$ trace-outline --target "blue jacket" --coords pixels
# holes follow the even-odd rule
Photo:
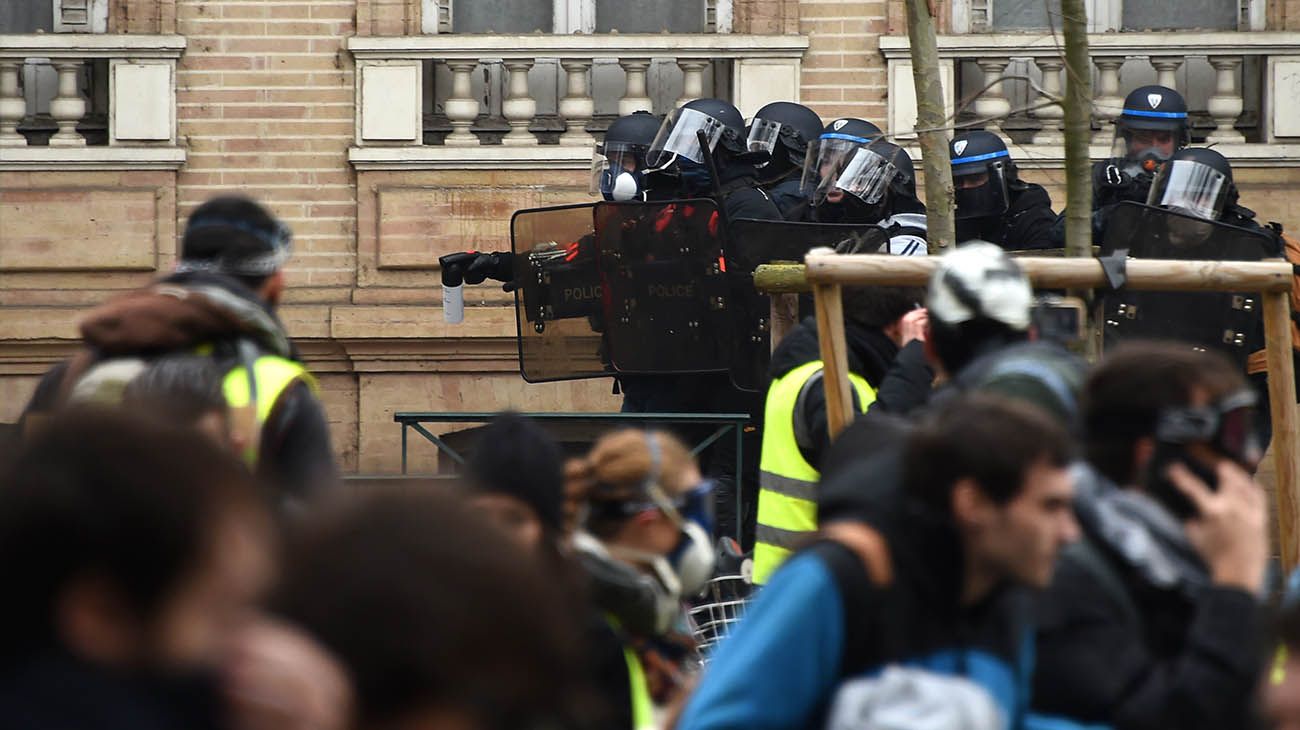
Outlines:
[[[846,681],[878,675],[887,667],[907,667],[940,677],[962,677],[979,687],[1001,712],[1004,730],[1078,727],[1071,724],[1039,724],[1027,718],[1033,659],[1031,597],[1025,589],[1005,586],[974,606],[960,606],[962,555],[957,534],[903,495],[895,479],[872,479],[888,468],[870,458],[832,477],[831,481],[853,480],[863,492],[874,491],[862,515],[888,548],[881,552],[890,580],[873,580],[859,554],[837,542],[823,541],[807,547],[782,566],[756,598],[733,634],[721,643],[677,727],[683,730],[823,728],[833,697]],[[895,451],[877,459],[897,459]]]
[[[862,514],[888,547],[881,556],[888,565],[888,583],[872,578],[859,555],[837,542],[823,541],[803,550],[778,571],[750,607],[746,617],[720,646],[678,726],[684,730],[731,728],[821,728],[835,692],[845,680],[874,675],[890,664],[921,668],[940,675],[962,675],[983,687],[1002,711],[1008,730],[1019,727],[1028,704],[1033,644],[1028,616],[1029,598],[1021,589],[1003,588],[973,607],[960,606],[962,555],[957,533],[904,496],[895,479],[881,480],[882,464],[868,459],[832,477],[832,481],[851,480],[874,490]]]

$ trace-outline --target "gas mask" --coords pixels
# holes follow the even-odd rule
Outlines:
[[[645,200],[645,188],[644,174],[639,171],[633,172],[622,171],[615,174],[612,170],[604,172],[606,179],[601,182],[601,193],[606,201],[616,201]]]
[[[648,435],[647,442],[651,457],[651,468],[640,489],[646,500],[604,504],[599,508],[626,518],[651,509],[660,510],[679,530],[678,544],[668,555],[617,545],[603,545],[608,555],[646,568],[638,577],[653,590],[655,607],[655,632],[660,635],[673,629],[682,617],[682,601],[700,593],[713,576],[716,558],[711,536],[712,527],[713,481],[705,480],[689,491],[675,498],[669,496],[660,484],[660,448],[656,440]]]

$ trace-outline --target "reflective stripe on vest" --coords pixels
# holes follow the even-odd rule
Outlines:
[[[797,367],[773,381],[767,394],[760,466],[760,485],[753,569],[753,583],[763,584],[806,535],[816,530],[816,488],[820,473],[804,459],[797,442],[794,425],[795,410],[801,392],[810,379],[822,370],[822,361],[815,360]],[[864,413],[875,399],[875,392],[862,376],[850,372],[849,376],[857,395],[858,406]]]
[[[281,394],[295,382],[300,381],[307,383],[313,391],[317,390],[317,383],[303,365],[292,360],[271,355],[262,355],[253,362],[253,375],[256,380],[257,400],[255,413],[250,414],[253,419],[241,419],[238,414],[248,411],[251,397],[247,372],[243,366],[237,366],[228,372],[223,380],[223,392],[228,405],[232,412],[232,424],[241,438],[245,440],[243,458],[250,467],[256,466],[260,441],[261,428],[269,418]],[[254,420],[251,424],[239,423],[245,420]]]
[[[623,651],[629,678],[633,726],[634,730],[654,730],[655,726],[653,705],[643,667],[639,658],[633,649],[625,647]]]

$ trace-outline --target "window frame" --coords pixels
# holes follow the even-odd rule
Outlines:
[[[992,14],[992,5],[998,0],[952,0],[951,13],[952,33],[959,34],[1005,32],[988,26]],[[1124,0],[1085,0],[1088,16],[1088,31],[1092,33],[1122,32]],[[1237,31],[1264,31],[1267,26],[1267,0],[1240,0]]]
[[[596,0],[552,0],[553,6],[553,34],[593,34],[596,26]],[[455,32],[452,26],[452,6],[455,0],[421,0],[421,32],[427,34],[451,33]],[[711,16],[713,27],[705,32],[728,33],[732,31],[734,12],[734,0],[705,0],[705,16],[706,26]],[[90,2],[98,2],[102,0],[86,0]]]

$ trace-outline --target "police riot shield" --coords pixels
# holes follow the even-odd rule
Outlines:
[[[734,335],[729,312],[729,294],[724,274],[719,213],[713,200],[695,199],[657,202],[602,202],[595,205],[595,235],[600,283],[604,296],[604,329],[611,364],[616,372],[639,374],[693,373],[727,371]]]
[[[1250,353],[1263,345],[1258,292],[1141,292],[1122,289],[1106,295],[1104,303],[1105,336],[1107,344],[1134,338],[1179,340],[1201,348],[1220,350],[1243,367]],[[1100,254],[1104,256],[1127,249],[1129,257],[1154,259],[1248,261],[1280,256],[1274,238],[1265,232],[1241,228],[1169,210],[1124,201],[1114,207],[1107,222]]]
[[[738,219],[730,223],[727,232],[726,253],[727,273],[732,294],[732,311],[737,337],[731,371],[733,383],[743,390],[757,390],[765,387],[770,356],[770,297],[756,291],[753,285],[753,273],[757,266],[776,261],[802,262],[809,250],[819,247],[828,247],[845,252],[862,253],[888,252],[888,233],[875,224],[828,224],[746,219]]]
[[[603,336],[605,331],[599,263],[594,234],[594,203],[516,211],[511,220],[511,244],[513,253],[520,375],[529,383],[597,377],[611,374],[609,354]]]

